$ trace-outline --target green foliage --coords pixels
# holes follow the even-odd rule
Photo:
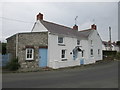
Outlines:
[[[2,43],[2,55],[6,54],[6,46],[7,44],[6,43]]]
[[[18,58],[15,58],[11,60],[6,66],[7,69],[10,70],[14,71],[19,69],[20,65],[18,62]]]
[[[118,51],[103,51],[103,55],[110,56],[116,56],[117,52]]]
[[[116,59],[119,60],[120,60],[120,52],[118,52],[116,56]]]

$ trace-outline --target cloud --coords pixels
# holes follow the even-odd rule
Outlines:
[[[98,27],[98,31],[103,40],[109,40],[108,36],[108,27],[111,26],[113,31],[112,32],[112,40],[115,41],[118,39],[118,35],[117,34],[118,31],[117,26],[118,28],[117,21],[118,17],[117,10],[117,3],[113,2],[109,3],[109,2],[100,3],[96,2],[86,2],[88,3],[80,2],[61,2],[57,3],[51,2],[26,2],[20,3],[22,2],[5,2],[2,9],[3,11],[3,16],[8,18],[20,20],[28,22],[32,22],[30,23],[26,23],[14,21],[2,19],[2,25],[0,22],[0,26],[2,26],[2,33],[3,37],[7,37],[6,38],[16,33],[21,32],[26,32],[31,31],[33,25],[36,20],[36,15],[40,12],[42,12],[44,15],[44,19],[48,21],[54,22],[60,24],[71,27],[74,25],[75,21],[75,17],[78,16],[77,23],[79,25],[79,29],[85,29],[90,28],[90,25],[93,24],[92,21],[94,18],[96,23]]]

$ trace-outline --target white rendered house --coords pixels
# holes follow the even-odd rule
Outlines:
[[[94,63],[99,60],[102,60],[102,41],[97,31],[97,26],[95,24],[91,25],[91,28],[87,30],[78,31],[78,26],[76,25],[72,28],[57,24],[43,20],[43,14],[39,13],[37,16],[37,21],[36,21],[32,30],[32,32],[47,32],[48,34],[48,47],[44,49],[47,49],[40,52],[43,53],[45,50],[46,54],[45,56],[48,57],[43,59],[47,59],[42,63],[45,63],[45,66],[50,67],[55,69],[64,67],[75,66],[83,64],[87,64]],[[42,55],[41,57],[40,55],[40,59],[42,59]],[[44,58],[44,54],[43,56]]]

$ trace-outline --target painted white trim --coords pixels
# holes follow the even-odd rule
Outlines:
[[[34,49],[32,48],[26,48],[26,60],[33,60],[34,58]],[[32,49],[32,58],[27,58],[27,51],[28,49]]]

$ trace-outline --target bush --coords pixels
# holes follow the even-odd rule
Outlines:
[[[118,52],[116,56],[116,59],[119,60],[120,60],[120,52]]]
[[[18,62],[18,58],[15,58],[11,60],[6,66],[7,69],[10,70],[14,71],[19,69],[20,65]]]

